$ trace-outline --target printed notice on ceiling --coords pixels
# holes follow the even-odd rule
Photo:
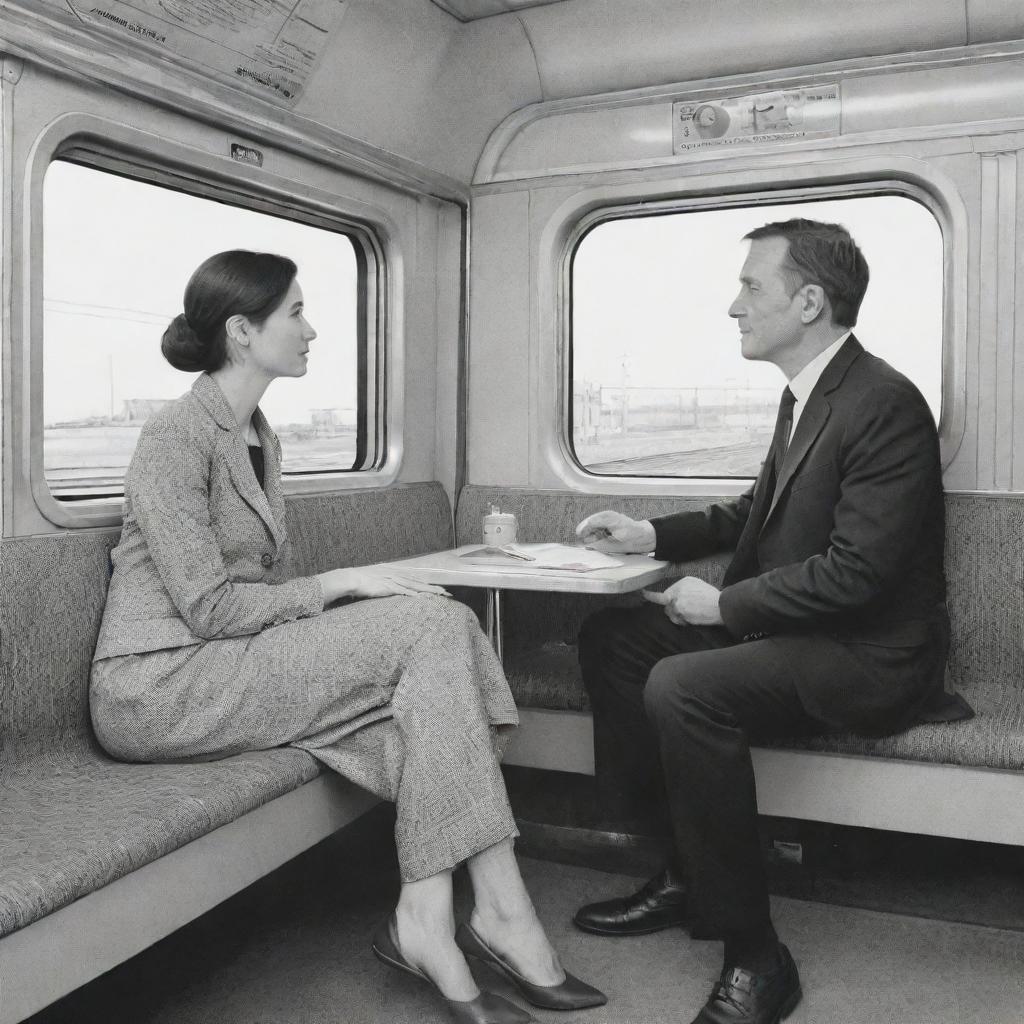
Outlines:
[[[813,88],[770,92],[746,96],[707,100],[700,102],[678,102],[673,104],[673,152],[678,154],[700,149],[762,144],[767,142],[837,136],[840,130],[840,108],[839,87],[835,84]]]
[[[185,59],[203,71],[230,78],[234,82],[260,94],[290,104],[297,99],[316,66],[346,6],[346,0],[49,0],[54,6],[71,13],[84,25],[131,38],[169,56]]]

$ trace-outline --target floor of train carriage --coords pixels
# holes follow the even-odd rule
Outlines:
[[[766,851],[777,841],[790,858],[799,842],[804,859],[800,865],[769,855],[774,918],[801,971],[806,996],[788,1020],[795,1024],[1023,1024],[1024,1012],[1024,849],[765,820]],[[390,839],[392,809],[382,804],[348,830],[325,841],[149,950],[30,1019],[32,1024],[368,1024],[441,1024],[449,1019],[436,996],[420,982],[384,968],[369,952],[369,936],[394,904],[399,882]],[[661,856],[657,840],[614,840],[577,827],[587,814],[593,780],[564,776],[556,786],[527,769],[510,769],[509,786],[523,831],[519,846],[522,870],[546,927],[569,969],[609,991],[608,1006],[574,1015],[535,1011],[539,1020],[608,1024],[687,1023],[701,1006],[719,969],[721,944],[692,940],[680,929],[628,940],[580,934],[569,921],[580,903],[631,891]],[[457,876],[458,906],[465,912],[470,893],[463,873]],[[514,994],[484,968],[478,978],[498,992]]]

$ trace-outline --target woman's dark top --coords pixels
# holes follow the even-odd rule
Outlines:
[[[265,471],[264,456],[262,447],[258,445],[248,445],[250,460],[257,480],[261,488],[265,490],[264,482],[265,476]]]

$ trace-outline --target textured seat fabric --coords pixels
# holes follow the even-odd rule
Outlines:
[[[96,748],[83,747],[27,756],[5,769],[0,777],[0,802],[5,822],[0,834],[0,937],[170,852],[315,777],[320,769],[307,753],[290,748],[243,754],[221,761],[198,764],[124,764],[113,761]]]
[[[290,748],[250,753],[199,764],[120,764],[100,750],[92,735],[88,709],[88,679],[109,579],[109,551],[117,541],[117,532],[105,530],[0,541],[0,811],[0,937],[15,930],[307,782],[320,772],[317,762],[305,752]],[[442,486],[432,483],[295,499],[288,501],[288,527],[298,574],[409,556],[451,546],[451,511]]]
[[[292,544],[295,573],[305,575],[337,568],[401,559],[448,548],[454,543],[451,508],[447,495],[439,482],[393,486],[387,489],[292,497],[287,500],[287,531]]]
[[[946,688],[960,692],[975,710],[974,719],[950,723],[920,725],[895,736],[876,739],[850,735],[816,737],[774,745],[909,760],[1024,771],[1024,593],[1020,582],[1024,577],[1024,499],[1016,496],[950,495],[946,499],[946,564],[952,639]],[[505,596],[506,670],[514,696],[521,706],[561,710],[589,710],[575,655],[575,639],[585,615],[610,603],[637,603],[637,596],[607,599],[573,595],[508,592]],[[481,517],[492,502],[517,516],[520,540],[572,540],[575,525],[585,516],[604,508],[614,508],[640,520],[680,509],[704,508],[705,499],[595,496],[555,491],[469,486],[461,493],[456,518],[458,544],[478,541]],[[718,584],[728,560],[728,555],[678,566],[678,575],[696,575]]]

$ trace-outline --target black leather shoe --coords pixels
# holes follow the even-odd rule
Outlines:
[[[587,905],[579,909],[573,919],[577,927],[591,933],[613,936],[626,936],[647,934],[671,927],[684,925],[687,920],[685,889],[674,880],[668,868],[649,881],[637,892],[630,896]]]
[[[459,925],[454,939],[463,952],[496,969],[511,981],[526,1000],[536,1007],[553,1010],[577,1010],[604,1005],[607,1001],[607,995],[567,972],[564,981],[556,985],[544,986],[530,982],[486,943],[468,922]]]
[[[787,948],[779,944],[780,966],[767,974],[755,974],[739,967],[726,966],[709,999],[692,1024],[779,1024],[799,1003],[802,993],[797,969]]]
[[[457,1024],[538,1024],[535,1018],[514,1004],[493,993],[484,991],[472,1000],[464,1001],[445,998],[431,978],[406,960],[398,945],[396,920],[393,914],[382,926],[372,942],[372,952],[384,963],[420,979],[431,985],[444,999],[453,1020]]]

